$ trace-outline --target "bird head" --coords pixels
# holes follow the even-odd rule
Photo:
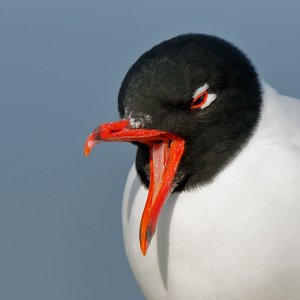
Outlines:
[[[149,190],[140,225],[140,243],[141,251],[145,255],[155,231],[161,209],[170,194],[199,187],[212,181],[217,174],[236,156],[251,136],[259,118],[261,103],[261,94],[259,81],[256,72],[248,58],[233,45],[217,37],[198,34],[186,34],[164,41],[143,54],[129,70],[122,83],[118,98],[118,107],[121,120],[100,125],[88,137],[85,146],[85,156],[89,153],[99,141],[116,141],[131,142],[137,145],[136,168],[140,179]]]

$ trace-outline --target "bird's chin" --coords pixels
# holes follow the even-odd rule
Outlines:
[[[185,147],[185,140],[179,136],[168,132],[152,129],[135,129],[130,127],[128,120],[123,120],[118,122],[103,124],[96,128],[89,136],[85,145],[85,155],[88,155],[94,146],[100,141],[114,141],[137,142],[142,144],[149,149],[149,166],[148,170],[149,190],[147,199],[141,220],[140,227],[140,245],[143,255],[146,255],[148,247],[155,232],[158,219],[161,210],[170,193],[174,190],[180,177],[177,172]]]

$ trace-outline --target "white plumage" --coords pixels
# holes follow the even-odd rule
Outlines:
[[[300,100],[280,95],[264,83],[263,106],[259,123],[253,136],[239,154],[216,177],[212,183],[192,191],[172,194],[169,198],[160,215],[156,233],[148,250],[147,257],[141,254],[139,242],[139,226],[148,191],[142,184],[133,166],[129,174],[124,194],[122,215],[125,247],[129,262],[136,279],[146,298],[151,300],[170,299],[174,300],[193,299],[210,300],[214,299],[231,300],[300,300]]]

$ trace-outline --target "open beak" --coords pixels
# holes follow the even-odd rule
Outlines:
[[[140,245],[143,255],[145,255],[155,231],[159,215],[163,205],[174,187],[174,178],[182,156],[184,149],[185,142],[183,138],[174,134],[168,132],[152,129],[135,129],[130,127],[128,120],[123,120],[116,122],[103,124],[96,128],[88,137],[85,144],[84,151],[85,156],[88,156],[90,152],[99,141],[114,142],[112,141],[139,142],[149,146],[150,156],[150,182],[148,195],[147,199],[141,220],[140,227]]]

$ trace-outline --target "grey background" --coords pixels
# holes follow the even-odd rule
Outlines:
[[[161,1],[111,1],[81,0],[69,1],[47,0],[0,0],[0,212],[0,300],[89,299],[143,299],[130,271],[123,248],[121,225],[121,197],[128,170],[134,158],[134,146],[122,144],[103,144],[87,159],[82,156],[83,143],[88,133],[100,123],[118,119],[116,101],[119,86],[127,70],[140,54],[158,42],[181,33],[196,32],[215,34],[231,41],[244,50],[253,61],[262,77],[283,93],[299,97],[299,55],[300,1],[294,1]]]

